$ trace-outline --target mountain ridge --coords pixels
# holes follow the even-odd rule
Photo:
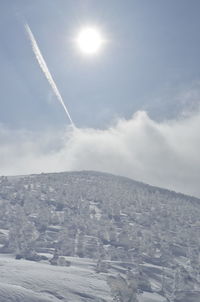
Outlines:
[[[200,225],[199,221],[200,213],[200,199],[138,182],[129,178],[95,171],[75,171],[71,172],[33,174],[28,176],[10,177],[0,177],[0,253],[10,253],[17,259],[24,259],[44,263],[58,267],[58,272],[63,265],[67,273],[67,267],[76,267],[78,263],[87,267],[89,258],[91,262],[90,271],[98,280],[98,274],[105,277],[111,292],[110,301],[128,301],[126,297],[132,298],[131,302],[142,301],[160,301],[191,302],[187,296],[196,297],[192,302],[198,302],[200,297]],[[85,291],[78,294],[81,301],[87,301]],[[61,289],[60,295],[67,299]],[[73,291],[76,296],[75,287]]]
[[[192,200],[199,202],[200,202],[200,198],[193,195],[183,193],[175,190],[171,190],[171,189],[150,184],[142,181],[136,180],[132,178],[125,176],[111,173],[107,172],[92,170],[78,170],[74,171],[70,171],[52,172],[46,172],[36,173],[24,175],[16,175],[8,176],[4,175],[0,176],[1,177],[6,177],[10,179],[18,178],[35,177],[42,175],[58,175],[67,174],[76,175],[80,174],[84,175],[91,174],[95,174],[101,176],[115,177],[119,178],[123,180],[129,181],[138,185],[142,186],[146,186],[153,190],[155,190],[157,189],[164,192],[171,192],[172,194],[176,194],[186,198],[188,197],[192,198]]]

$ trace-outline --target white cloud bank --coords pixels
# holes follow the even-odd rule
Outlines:
[[[36,137],[32,134],[24,132],[9,131],[1,128],[0,133],[0,175],[10,175],[34,173],[76,170],[94,170],[103,171],[125,176],[154,185],[171,189],[200,197],[200,188],[199,184],[200,180],[199,170],[200,166],[200,113],[180,120],[169,121],[158,123],[150,119],[145,112],[138,112],[129,120],[120,120],[112,127],[105,130],[89,129],[68,129],[64,135],[60,133],[46,133],[44,136]]]

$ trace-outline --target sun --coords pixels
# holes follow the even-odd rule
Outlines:
[[[94,27],[89,26],[87,27],[82,28],[78,34],[77,39],[76,41],[79,49],[83,54],[89,55],[93,55],[98,53],[101,49],[103,45],[104,41],[104,40],[101,33],[98,29]]]

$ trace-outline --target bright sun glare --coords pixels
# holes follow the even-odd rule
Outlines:
[[[99,52],[103,44],[103,39],[101,34],[99,30],[93,27],[84,27],[86,28],[82,28],[79,33],[77,39],[77,44],[81,52],[87,55],[91,55],[95,54]]]

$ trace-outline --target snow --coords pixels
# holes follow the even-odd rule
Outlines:
[[[138,296],[138,298],[139,302],[167,302],[166,298],[165,298],[162,296],[158,294],[154,293],[150,293],[144,292],[144,293]]]
[[[9,230],[8,229],[4,229],[0,228],[0,234],[2,234],[8,236],[9,232]]]
[[[34,292],[31,290],[27,290],[27,289],[20,286],[13,285],[9,284],[1,283],[0,281],[0,296],[1,302],[12,302],[16,301],[25,302],[29,301],[32,302],[46,302],[55,301],[51,298],[45,298],[43,294],[42,295]]]
[[[112,301],[109,288],[106,282],[106,277],[102,274],[95,273],[93,266],[87,265],[87,260],[91,265],[91,260],[79,259],[74,261],[77,266],[72,265],[69,267],[64,267],[52,266],[46,263],[39,263],[23,260],[15,260],[10,256],[0,255],[0,270],[1,274],[0,285],[0,301],[3,302],[37,302],[48,302],[52,301],[56,302],[61,300],[64,302],[78,302],[91,300],[92,301],[100,300],[97,301]]]
[[[100,220],[100,219],[102,215],[101,210],[97,207],[96,203],[92,202],[91,201],[89,207],[91,212],[94,211],[95,211],[94,217],[98,220]],[[92,214],[90,214],[90,217],[92,217]]]
[[[65,267],[53,266],[46,262],[41,263],[24,260],[15,260],[12,255],[0,255],[0,302],[57,302],[61,301],[66,302],[80,302],[87,301],[110,302],[113,300],[112,299],[109,287],[106,281],[106,274],[101,273],[99,274],[95,272],[96,263],[92,260],[88,258],[68,257],[64,257],[71,262],[71,267]],[[144,292],[138,295],[138,302],[166,302],[165,298],[156,293],[150,293]]]
[[[187,289],[191,291],[200,290],[198,261],[199,257],[199,231],[200,201],[191,197],[156,188],[130,180],[95,172],[71,172],[66,173],[35,175],[19,178],[2,178],[0,189],[0,246],[3,253],[12,252],[27,259],[35,252],[45,255],[51,260],[57,249],[62,261],[56,263],[63,265],[64,258],[70,262],[71,266],[51,266],[48,260],[41,263],[22,260],[16,260],[10,256],[0,255],[0,302],[66,301],[71,302],[90,301],[107,302],[112,301],[110,289],[106,279],[112,274],[116,283],[120,286],[123,279],[128,283],[129,270],[131,269],[133,280],[138,287],[138,292],[145,290],[153,291],[149,293],[145,292],[139,294],[139,302],[163,302],[167,300],[160,295],[162,288],[165,295],[169,297],[177,287],[181,294],[181,302],[188,301],[188,294],[183,292]],[[106,270],[96,270],[98,261],[106,266]],[[139,276],[140,272],[144,278],[144,283],[137,283]],[[195,301],[200,301],[196,294]]]

